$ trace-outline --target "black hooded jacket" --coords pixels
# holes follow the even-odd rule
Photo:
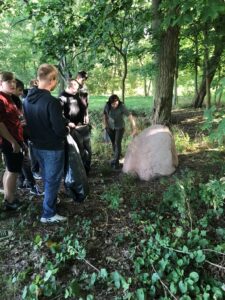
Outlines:
[[[68,132],[66,125],[66,120],[63,116],[62,111],[62,107],[59,100],[51,95],[49,91],[42,89],[32,88],[25,99],[23,105],[25,117],[27,124],[30,139],[33,143],[35,147],[39,149],[50,150],[59,150],[63,149],[64,145],[64,140]]]

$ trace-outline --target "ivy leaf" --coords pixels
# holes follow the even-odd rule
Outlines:
[[[95,273],[96,272],[92,273],[90,282],[90,286],[93,286],[94,285],[97,278],[97,274]]]
[[[120,287],[120,277],[121,277],[119,273],[116,271],[112,273],[112,278],[117,289],[121,288]]]
[[[153,273],[152,278],[151,279],[153,284],[158,281],[160,277],[159,277],[158,273]]]
[[[145,300],[145,294],[143,289],[141,288],[140,288],[136,291],[137,299],[138,300]]]
[[[197,261],[195,262],[201,263],[205,260],[205,256],[202,251],[203,250],[197,250],[195,254],[196,254],[195,260]]]
[[[106,269],[105,268],[101,268],[103,269],[100,269],[99,276],[100,278],[105,279],[107,278],[108,274]]]
[[[184,294],[187,292],[187,283],[182,281],[183,280],[181,280],[178,285],[181,292]]]
[[[177,292],[177,288],[174,282],[171,282],[170,285],[170,291],[173,293],[171,294],[176,294]]]
[[[181,227],[177,227],[175,232],[174,233],[175,236],[179,238],[183,235],[183,228]]]
[[[189,278],[190,278],[195,282],[197,282],[199,280],[199,276],[197,272],[192,272],[189,274]]]
[[[44,282],[48,281],[52,274],[52,270],[48,270],[46,273],[44,278]]]

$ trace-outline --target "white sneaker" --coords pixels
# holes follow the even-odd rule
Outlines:
[[[64,217],[57,214],[56,213],[53,217],[47,218],[42,217],[40,220],[42,223],[54,223],[63,222],[67,221],[67,217]]]

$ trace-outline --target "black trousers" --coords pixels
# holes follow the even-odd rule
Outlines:
[[[112,144],[113,150],[114,155],[112,163],[114,165],[119,165],[119,161],[121,154],[122,147],[121,146],[122,140],[124,133],[125,129],[124,128],[118,129],[114,129],[106,128],[106,130],[110,138]]]

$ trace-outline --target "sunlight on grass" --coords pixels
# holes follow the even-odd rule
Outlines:
[[[144,97],[138,96],[134,96],[132,97],[126,97],[125,101],[125,105],[126,105],[128,109],[133,110],[140,110],[150,114],[152,107],[152,97]],[[106,101],[107,103],[108,97],[106,96],[90,96],[89,103],[89,107],[90,111],[97,110],[101,110],[103,111]]]
[[[186,133],[185,133],[180,129],[178,127],[174,126],[173,128],[173,132],[175,141],[176,149],[179,154],[184,154],[186,153],[195,151],[198,147],[198,144],[197,144],[192,141],[191,142],[190,136]]]

